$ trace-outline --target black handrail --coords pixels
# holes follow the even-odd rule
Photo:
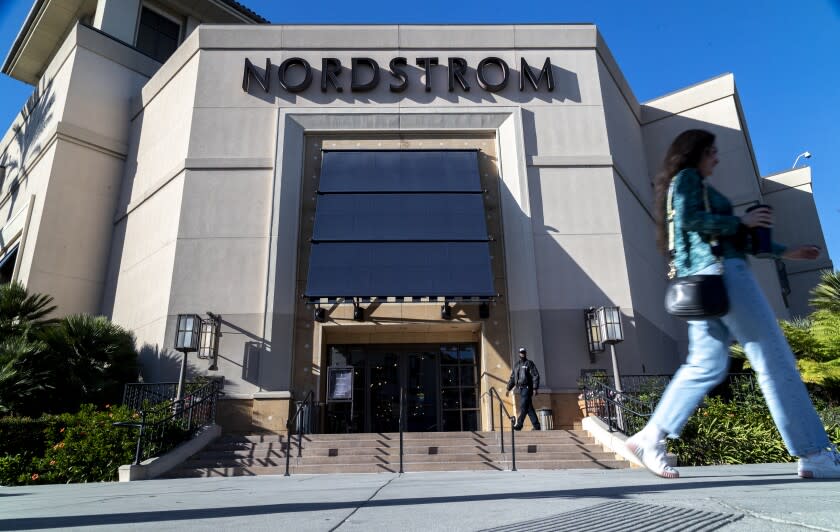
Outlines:
[[[499,403],[500,431],[500,453],[505,454],[504,441],[504,424],[505,414],[508,417],[511,429],[511,471],[517,471],[516,464],[515,430],[516,418],[509,413],[501,397],[495,387],[491,387],[488,391],[481,395],[482,399],[486,394],[490,399],[491,431],[495,431],[495,424],[493,414],[493,401],[495,396]]]
[[[399,472],[400,474],[404,473],[404,421],[404,409],[405,387],[401,385],[400,392],[400,401],[399,406],[400,410],[399,419],[399,423],[400,465]]]
[[[314,393],[311,389],[306,395],[303,401],[299,403],[294,414],[287,420],[287,436],[285,472],[284,476],[291,476],[289,471],[290,465],[291,445],[293,433],[293,428],[298,417],[308,404],[311,412],[314,412]],[[301,430],[298,431],[298,457],[302,457],[302,440],[303,434],[306,430],[305,423],[301,423]]]
[[[212,380],[194,391],[181,400],[163,402],[139,411],[140,422],[115,422],[114,426],[139,429],[135,451],[134,465],[139,465],[143,460],[166,452],[179,443],[192,436],[201,426],[215,422],[217,398],[222,395],[220,381]]]
[[[611,432],[621,432],[627,435],[631,435],[639,431],[647,423],[671,377],[666,375],[635,376],[630,390],[624,387],[625,376],[621,377],[623,391],[619,392],[612,385],[611,380],[602,375],[585,378],[580,385],[585,405],[585,415],[593,415],[606,423]],[[728,385],[732,391],[737,384],[745,383],[753,389],[756,385],[754,375],[749,373],[735,373],[728,376]]]

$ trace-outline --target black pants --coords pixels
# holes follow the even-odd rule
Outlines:
[[[520,411],[516,426],[520,429],[523,425],[526,414],[529,418],[534,429],[539,430],[541,429],[539,421],[532,402],[533,393],[532,389],[523,387],[524,388],[519,388],[520,400]]]

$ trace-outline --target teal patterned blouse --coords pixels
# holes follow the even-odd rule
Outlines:
[[[717,262],[717,258],[709,242],[717,237],[719,245],[718,253],[723,259],[732,258],[745,258],[750,246],[748,228],[740,223],[740,217],[733,215],[732,203],[713,187],[707,184],[710,213],[705,210],[703,194],[703,179],[695,168],[688,168],[680,171],[673,179],[673,201],[675,234],[674,243],[675,250],[674,261],[677,276],[691,275]],[[773,243],[773,253],[779,257],[787,248],[779,244]]]

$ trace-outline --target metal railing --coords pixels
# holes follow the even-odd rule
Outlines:
[[[585,401],[586,415],[594,415],[608,424],[610,432],[618,431],[629,435],[639,431],[647,422],[655,406],[655,402],[639,400],[630,393],[622,393],[604,382],[594,380],[590,380],[585,383],[582,391]]]
[[[486,396],[489,398],[490,408],[489,407],[490,415],[491,431],[495,431],[494,399],[498,400],[499,408],[499,415],[500,421],[499,425],[500,431],[500,453],[505,454],[504,436],[504,420],[506,416],[509,421],[511,436],[511,471],[517,471],[516,463],[515,431],[514,427],[516,423],[516,417],[511,415],[505,406],[501,396],[495,388],[491,387],[489,390],[481,395],[482,400]]]
[[[621,377],[622,392],[618,392],[613,386],[611,377],[603,376],[586,378],[581,384],[581,392],[585,401],[585,415],[594,415],[609,425],[609,431],[616,431],[631,435],[642,429],[654,411],[659,400],[672,377],[668,375],[630,375]],[[753,392],[757,385],[754,375],[750,373],[729,374],[726,381],[728,396],[735,401],[741,401],[744,387]]]
[[[174,400],[177,392],[177,382],[162,382],[160,383],[129,383],[125,385],[122,404],[136,411],[140,411],[163,402]]]
[[[306,423],[295,423],[305,408],[312,409],[309,411],[314,411],[314,393],[311,389],[302,401],[298,404],[294,414],[287,420],[287,443],[285,447],[286,458],[285,471],[284,476],[290,476],[290,466],[291,446],[294,432],[297,432],[298,440],[297,444],[298,448],[298,457],[302,457],[302,440],[303,436],[306,431]]]
[[[399,417],[399,443],[400,465],[399,472],[400,474],[404,473],[404,434],[405,414],[405,401],[406,391],[404,386],[400,386]]]
[[[163,454],[194,435],[198,429],[215,421],[217,398],[223,394],[221,381],[212,380],[194,390],[182,400],[165,400],[139,411],[139,422],[116,422],[115,426],[139,429],[135,451],[134,465],[137,465],[149,458]]]

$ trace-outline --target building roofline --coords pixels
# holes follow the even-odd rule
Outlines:
[[[21,28],[14,40],[12,46],[5,58],[2,68],[2,73],[10,76],[11,65],[18,54],[22,45],[23,41],[31,28],[35,24],[36,15],[47,0],[35,0],[27,15]]]
[[[19,55],[25,41],[30,32],[37,21],[42,9],[48,2],[47,0],[35,0],[26,17],[20,30],[15,38],[11,47],[3,62],[1,73],[11,76],[11,70]],[[270,21],[239,2],[235,0],[209,0],[226,7],[237,14],[258,24],[270,24]]]
[[[217,0],[224,4],[225,4],[240,13],[252,19],[256,22],[262,24],[271,24],[271,22],[246,6],[239,2],[235,0]]]

